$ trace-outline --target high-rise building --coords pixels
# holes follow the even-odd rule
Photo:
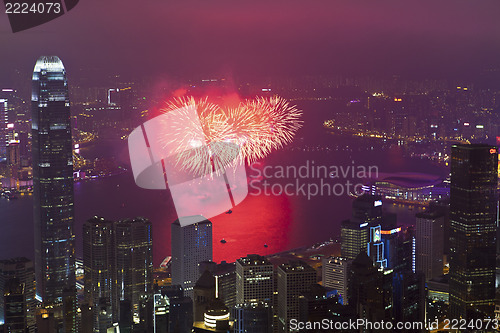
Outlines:
[[[278,304],[278,332],[290,332],[290,320],[299,318],[300,312],[299,301],[299,297],[301,294],[310,290],[312,285],[316,284],[317,280],[317,275],[315,270],[310,266],[303,262],[288,262],[290,263],[278,266],[277,274]]]
[[[8,123],[8,106],[9,108],[8,100],[4,98],[0,98],[0,157],[4,157],[6,154],[6,148],[8,145],[8,131],[7,127]]]
[[[496,147],[482,144],[452,146],[451,163],[450,212],[450,260],[449,279],[450,301],[449,318],[463,318],[467,320],[486,317],[493,318],[494,314],[495,294],[495,286],[497,211],[498,202],[497,181],[498,156]]]
[[[85,287],[85,301],[92,307],[94,331],[113,322],[119,322],[120,318],[131,317],[135,323],[139,322],[140,303],[153,296],[152,287],[153,280],[152,273],[152,244],[151,223],[143,218],[126,219],[117,222],[109,221],[103,218],[95,217],[86,222],[83,227],[83,240]],[[130,314],[121,313],[125,307],[120,306],[121,301],[127,301],[130,305],[128,310]]]
[[[99,321],[99,307],[105,299],[111,306],[115,321],[118,317],[118,307],[119,301],[116,296],[116,274],[114,233],[113,230],[114,222],[98,217],[94,217],[83,224],[83,254],[84,276],[85,285],[84,289],[85,297],[85,302],[91,306],[93,316],[93,327],[98,327]]]
[[[274,270],[273,266],[268,259],[256,254],[251,254],[246,257],[241,258],[236,261],[236,305],[259,303],[272,304],[274,289]]]
[[[375,227],[381,224],[383,220],[382,201],[379,196],[365,194],[353,200],[352,207],[352,215],[350,220],[346,220],[341,223],[341,256],[348,259],[354,260],[361,251],[367,251],[371,236],[372,231],[371,227]]]
[[[348,280],[350,272],[350,267],[352,263],[352,260],[347,259],[340,257],[330,257],[323,259],[322,268],[322,283],[324,287],[329,288],[336,290],[339,296],[339,300],[341,304],[348,304]]]
[[[191,224],[184,227],[180,226],[179,219],[172,223],[171,228],[172,264],[172,284],[182,286],[186,296],[193,297],[193,288],[197,280],[200,278],[201,274],[199,267],[201,262],[208,261],[212,261],[213,257],[212,242],[212,223],[200,216],[193,216],[192,219],[198,222]]]
[[[115,258],[116,280],[117,285],[116,290],[118,300],[130,300],[133,314],[133,321],[139,322],[139,308],[141,301],[153,296],[153,278],[152,227],[151,222],[144,218],[136,217],[138,218],[121,220],[115,223],[114,228]]]
[[[426,281],[439,276],[443,274],[443,254],[444,215],[432,211],[430,212],[423,212],[416,214],[416,250],[417,254],[416,259],[416,269],[424,273]]]
[[[34,68],[32,80],[32,134],[34,223],[35,227],[35,260],[37,297],[46,304],[53,304],[62,303],[64,289],[75,285],[74,235],[73,230],[74,211],[72,141],[70,121],[70,107],[66,71],[61,60],[55,56],[43,56],[38,59]]]
[[[0,262],[0,295],[3,297],[0,297],[0,322],[5,322],[5,305],[3,296],[6,289],[5,288],[8,281],[12,279],[18,279],[23,288],[24,319],[25,321],[24,326],[31,333],[35,332],[35,290],[34,279],[35,275],[34,273],[33,262],[26,258],[12,258],[14,259],[2,260]]]
[[[366,252],[369,241],[370,229],[368,222],[357,223],[350,220],[346,220],[341,222],[341,256],[347,259],[354,260],[360,252]]]

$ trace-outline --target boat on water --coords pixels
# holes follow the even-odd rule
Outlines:
[[[223,244],[227,243],[227,241],[223,238],[220,242]]]

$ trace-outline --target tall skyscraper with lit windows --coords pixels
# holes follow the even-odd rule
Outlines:
[[[96,216],[84,223],[83,230],[83,259],[85,282],[84,293],[86,303],[92,306],[92,310],[93,328],[99,328],[98,313],[99,305],[103,300],[111,305],[114,318],[118,319],[118,301],[115,296],[116,292],[116,274],[114,236],[113,228],[114,222]]]
[[[201,216],[194,216],[186,218],[198,222],[182,227],[178,220],[172,223],[171,228],[172,271],[172,285],[179,285],[183,287],[186,296],[193,297],[193,287],[202,274],[199,267],[201,262],[213,260],[212,233],[212,223]]]
[[[450,306],[448,318],[453,319],[463,318],[467,320],[486,317],[493,318],[495,303],[496,232],[497,228],[498,195],[497,188],[498,177],[497,172],[498,156],[496,147],[487,145],[474,144],[470,145],[456,145],[452,146],[451,165],[450,213],[450,265],[449,274]]]
[[[153,296],[153,278],[152,225],[150,221],[141,217],[135,217],[137,218],[120,220],[114,224],[114,230],[116,282],[117,299],[120,301],[127,300],[131,302],[133,320],[137,323],[139,319],[140,303]]]
[[[245,304],[255,304],[262,303],[270,305],[273,305],[274,283],[274,266],[268,259],[262,256],[254,254],[250,254],[245,257],[241,258],[236,261],[236,304],[240,305]]]
[[[74,235],[73,231],[74,209],[73,178],[72,141],[70,121],[70,106],[66,73],[63,63],[57,56],[43,56],[38,59],[34,68],[32,79],[32,135],[34,220],[35,232],[35,260],[37,297],[47,304],[53,304],[62,303],[64,289],[74,287],[75,280]]]

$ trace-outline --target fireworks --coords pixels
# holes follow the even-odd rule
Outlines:
[[[175,163],[185,170],[192,172],[199,176],[222,170],[233,163],[253,162],[266,156],[272,151],[278,149],[291,142],[298,129],[302,126],[301,111],[284,99],[279,97],[266,98],[262,97],[241,102],[238,107],[224,109],[206,99],[197,100],[192,97],[183,97],[170,100],[162,111],[167,112],[176,111],[179,116],[174,123],[165,124],[169,131],[169,140],[163,143],[172,146],[175,152]],[[196,109],[198,117],[192,117],[192,108]]]

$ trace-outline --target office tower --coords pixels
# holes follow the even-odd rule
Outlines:
[[[351,263],[352,265],[352,260],[347,259],[340,257],[331,257],[327,258],[324,258],[322,264],[322,282],[324,287],[329,288],[336,290],[339,296],[339,300],[341,304],[348,304],[348,281],[350,269]]]
[[[172,285],[181,285],[186,296],[193,297],[193,287],[201,275],[199,268],[201,262],[213,260],[212,241],[212,223],[208,220],[204,219],[200,216],[193,216],[192,219],[200,222],[181,227],[178,219],[172,223],[171,228],[172,264]]]
[[[107,299],[112,308],[114,319],[117,320],[118,316],[118,308],[119,300],[116,296],[116,277],[115,248],[113,227],[114,223],[103,218],[95,217],[83,223],[83,254],[84,276],[85,288],[84,286],[85,301],[92,308],[93,318],[93,327],[98,327],[99,305],[103,299]]]
[[[23,286],[24,306],[24,316],[25,321],[24,325],[28,330],[31,333],[35,332],[35,290],[34,279],[35,275],[34,271],[33,262],[26,258],[12,258],[14,259],[0,260],[0,322],[5,322],[5,308],[4,297],[5,287],[8,281],[12,279],[18,279]]]
[[[11,126],[13,126],[13,117],[15,114],[15,90],[11,89],[2,89],[0,92],[0,157],[5,157],[6,152],[6,148],[9,143],[9,134],[11,131]]]
[[[354,260],[360,252],[366,252],[369,241],[369,231],[370,229],[367,222],[360,223],[354,222],[350,220],[346,220],[341,222],[341,256],[347,259]]]
[[[272,332],[273,314],[272,308],[269,304],[262,303],[255,304],[237,305],[232,310],[232,318],[234,318],[233,329],[233,333],[268,333]]]
[[[315,270],[310,266],[303,262],[288,262],[290,263],[278,266],[277,275],[278,303],[278,328],[279,332],[290,332],[290,320],[299,318],[299,298],[300,294],[309,290],[313,284],[316,284],[317,280],[317,275]]]
[[[3,296],[5,307],[5,322],[4,324],[5,332],[14,333],[25,333],[25,324],[26,320],[25,316],[27,309],[24,284],[18,278],[12,278],[6,282]]]
[[[274,281],[273,277],[274,273],[273,265],[269,261],[269,260],[259,255],[251,254],[246,257],[241,258],[236,261],[236,304],[240,305],[244,304],[261,303],[272,304],[274,289]]]
[[[430,211],[432,212],[424,212],[416,214],[416,269],[424,273],[426,281],[430,280],[443,274],[443,254],[444,229],[444,216],[440,213]]]
[[[75,285],[75,268],[73,222],[74,217],[72,139],[71,134],[68,86],[65,69],[60,59],[55,56],[43,56],[38,59],[34,68],[32,83],[32,143],[33,165],[33,192],[35,236],[35,257],[37,297],[47,305],[62,303],[63,289]]]
[[[370,227],[374,227],[381,224],[383,220],[382,202],[379,196],[365,194],[353,200],[352,207],[352,215],[350,220],[346,220],[341,223],[341,256],[348,259],[354,260],[361,251],[367,251],[370,240]]]
[[[206,269],[201,276],[197,281],[193,289],[193,297],[194,321],[203,321],[203,316],[208,308],[209,304],[213,302],[217,298],[216,292],[217,290],[215,277]]]
[[[110,321],[115,322],[130,316],[135,323],[139,323],[139,311],[141,302],[152,296],[152,268],[153,264],[151,223],[147,219],[141,218],[127,219],[115,222],[98,217],[94,217],[83,224],[83,241],[85,285],[85,300],[92,308],[94,330]],[[130,305],[128,310],[121,306],[122,301]],[[131,313],[122,313],[127,311]]]
[[[116,279],[117,288],[116,289],[118,300],[130,299],[134,322],[139,322],[139,307],[141,302],[147,298],[152,296],[153,290],[153,279],[152,228],[151,222],[144,218],[136,217],[138,218],[121,220],[114,224],[115,261]]]
[[[412,270],[412,261],[414,237],[413,227],[405,227],[400,226],[387,230],[381,230],[382,241],[384,245],[384,256],[387,260],[387,266],[386,268],[394,270],[396,272],[408,270]]]
[[[460,318],[469,319],[486,317],[493,318],[494,313],[495,287],[497,212],[498,199],[497,182],[498,155],[495,147],[487,145],[473,144],[475,145],[452,145],[451,166],[450,211],[450,268],[449,272],[450,280],[450,301],[449,318]]]
[[[365,319],[372,322],[384,320],[384,321],[391,320],[392,316],[392,275],[391,270],[380,271],[374,266],[372,261],[365,252],[361,252],[356,259],[352,262],[349,283],[349,305],[354,307],[357,317],[361,319]]]

